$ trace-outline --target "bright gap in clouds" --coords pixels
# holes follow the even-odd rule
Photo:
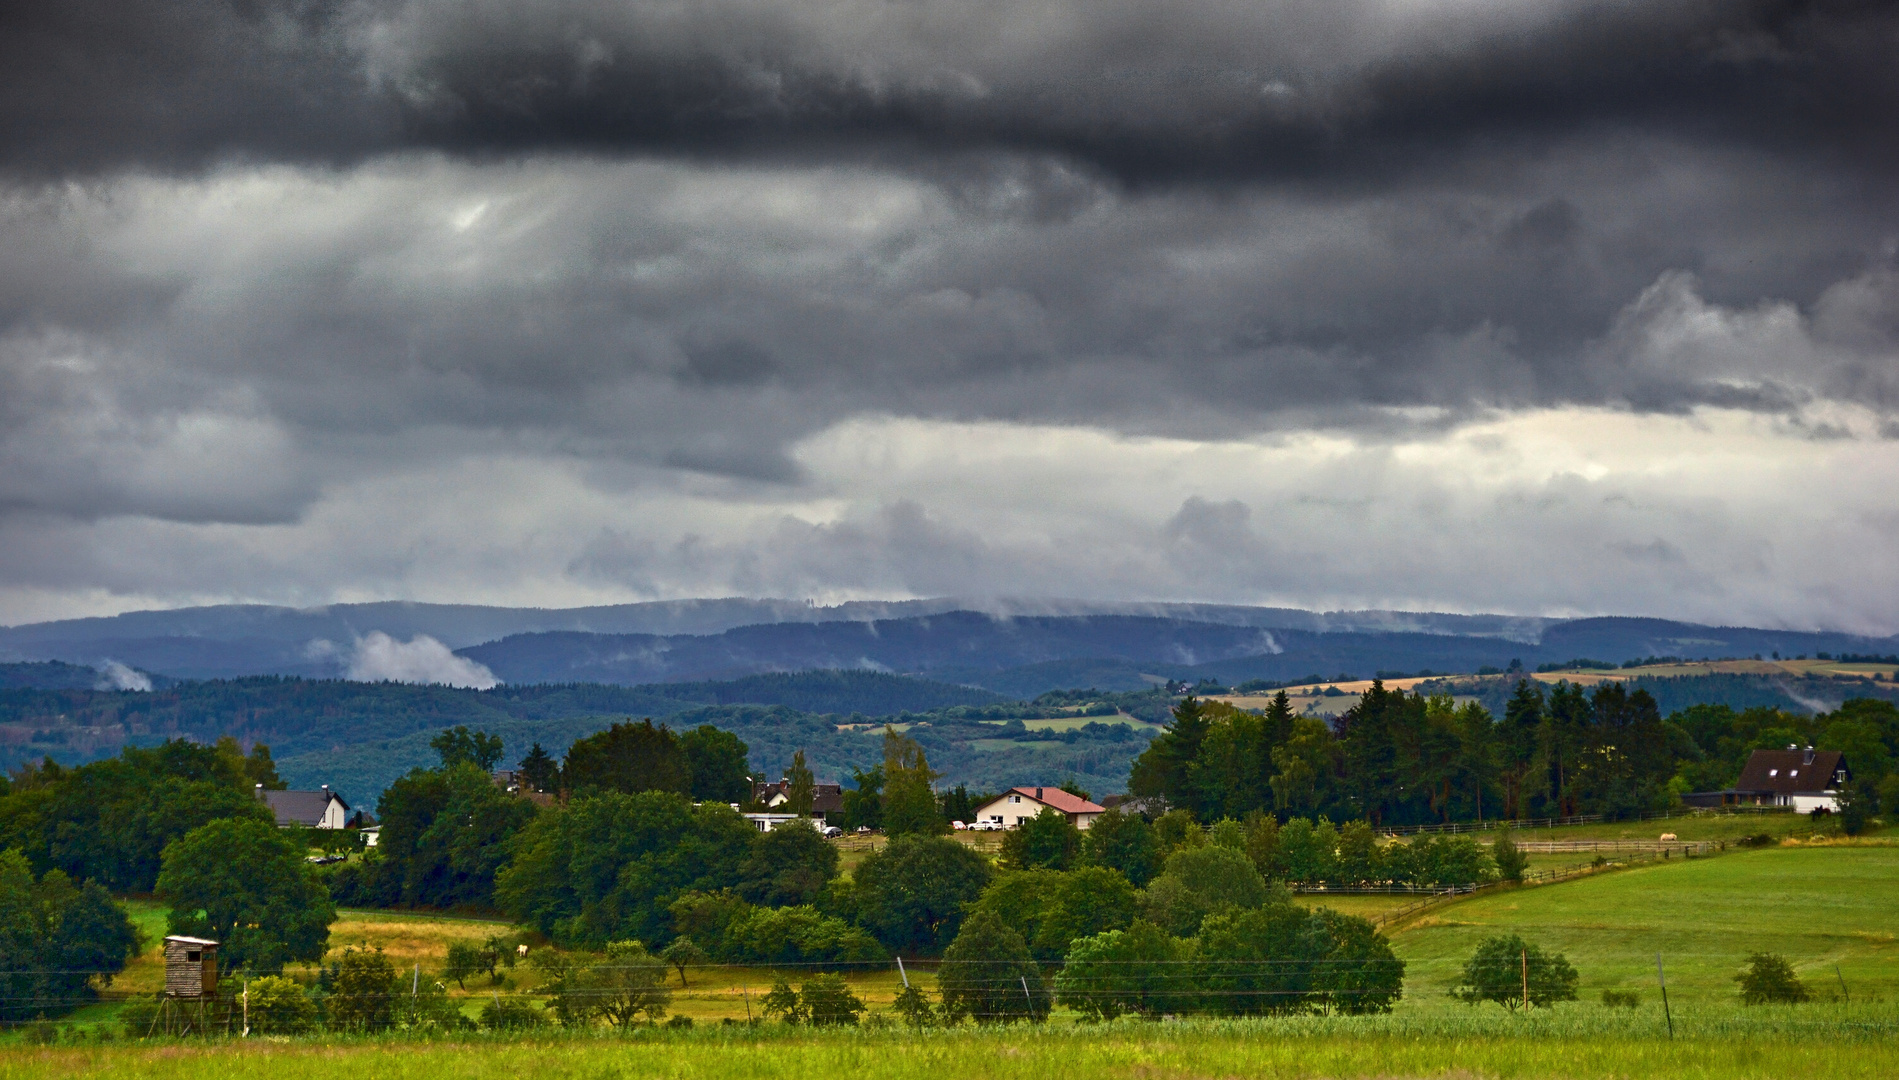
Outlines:
[[[1141,599],[1563,615],[1608,613],[1882,633],[1899,630],[1887,599],[1899,583],[1892,492],[1899,481],[1899,443],[1871,436],[1872,414],[1833,406],[1795,422],[1707,407],[1682,416],[1585,409],[1525,411],[1404,437],[1309,431],[1241,441],[1135,437],[1069,426],[857,417],[802,440],[791,453],[808,478],[801,486],[751,485],[659,468],[606,471],[550,454],[489,455],[437,462],[334,486],[295,523],[257,526],[201,525],[130,518],[67,526],[57,539],[62,559],[79,555],[83,574],[119,572],[128,587],[293,602],[387,598],[550,606],[716,595],[813,597],[823,601],[949,595]],[[358,645],[350,677],[490,686],[494,677],[427,638],[405,643],[373,635]],[[109,562],[136,547],[136,563]]]

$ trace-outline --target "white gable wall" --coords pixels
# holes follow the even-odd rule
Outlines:
[[[976,812],[976,820],[994,822],[1008,828],[1014,828],[1026,820],[1044,812],[1060,814],[1059,810],[1038,801],[1030,796],[1012,791],[978,808]],[[1069,816],[1078,828],[1084,830],[1089,828],[1097,814],[1085,813]]]

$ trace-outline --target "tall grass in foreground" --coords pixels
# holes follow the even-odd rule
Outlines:
[[[600,1030],[519,1038],[473,1035],[427,1042],[388,1037],[154,1043],[37,1048],[16,1045],[0,1052],[0,1080],[112,1076],[159,1080],[279,1080],[286,1076],[347,1076],[361,1080],[474,1080],[652,1078],[671,1080],[746,1080],[808,1076],[879,1080],[951,1077],[978,1080],[1164,1080],[1209,1077],[1319,1078],[1464,1076],[1546,1078],[1759,1078],[1763,1080],[1855,1080],[1890,1077],[1899,1058],[1899,1029],[1889,1012],[1792,1008],[1758,1016],[1746,1031],[1723,1032],[1718,1016],[1691,1021],[1697,1034],[1673,1039],[1647,1030],[1646,1015],[1576,1008],[1528,1018],[1481,1014],[1406,1022],[1399,1018],[1308,1018],[1290,1021],[1135,1022],[1051,1028],[816,1031],[778,1026],[705,1026],[689,1031],[642,1029],[621,1036]]]

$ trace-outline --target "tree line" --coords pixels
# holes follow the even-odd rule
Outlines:
[[[1203,821],[1262,812],[1281,818],[1359,819],[1380,826],[1597,814],[1614,817],[1670,807],[1685,792],[1730,787],[1752,750],[1796,744],[1843,750],[1855,777],[1847,807],[1860,817],[1899,804],[1899,708],[1881,699],[1852,699],[1831,713],[1803,716],[1776,709],[1697,705],[1663,718],[1648,691],[1606,681],[1591,690],[1566,681],[1549,688],[1529,679],[1518,681],[1499,718],[1476,702],[1374,685],[1334,721],[1295,714],[1283,690],[1259,713],[1188,696],[1175,706],[1166,729],[1130,767],[1129,792],[1190,810]]]

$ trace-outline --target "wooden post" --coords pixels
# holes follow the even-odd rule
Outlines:
[[[1033,1017],[1033,998],[1027,985],[1025,976],[1020,976],[1021,984],[1025,994],[1025,1000],[1028,1007],[1029,1015]]]
[[[1530,1005],[1530,1001],[1527,974],[1527,948],[1522,951],[1522,976],[1523,998],[1523,1006],[1526,1010],[1526,1016]]]
[[[1838,964],[1836,962],[1836,977],[1839,981],[1842,988],[1844,1003],[1850,1005],[1850,995],[1848,991]]]
[[[250,1029],[248,1021],[248,978],[246,977],[242,985],[243,1032],[242,1033],[244,1037],[248,1037]]]
[[[1669,1006],[1662,960],[1662,954],[1658,951],[1656,958],[1657,962],[1658,979],[1670,1038],[1672,1040],[1674,1036],[1672,1024],[1672,1013]]]
[[[910,985],[907,978],[907,972],[905,971],[901,956],[897,956],[896,960],[904,988],[908,989]]]

